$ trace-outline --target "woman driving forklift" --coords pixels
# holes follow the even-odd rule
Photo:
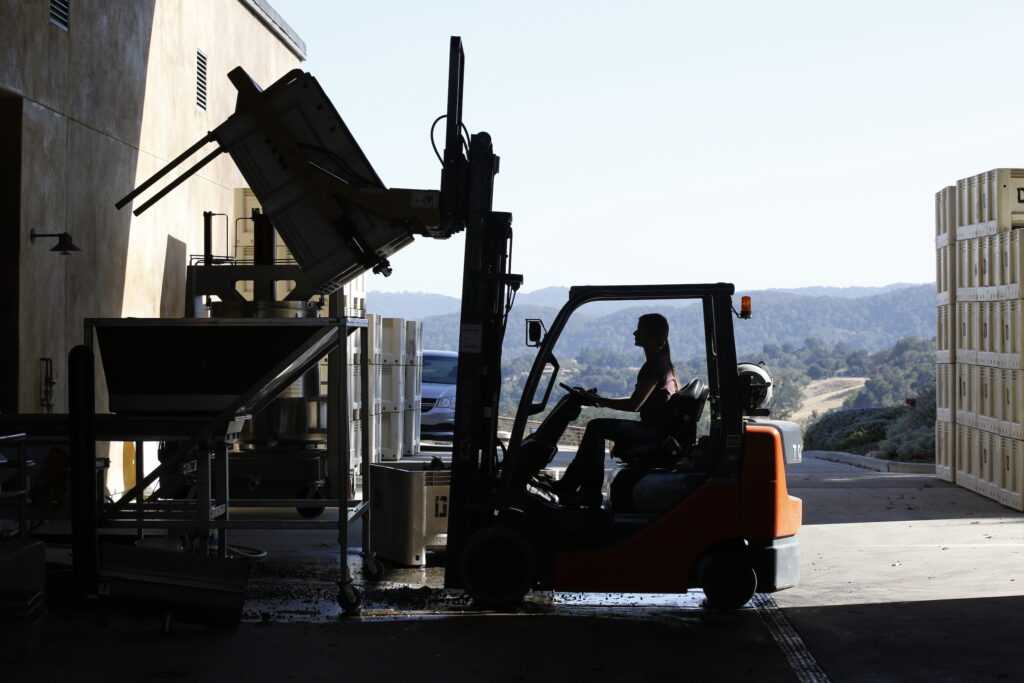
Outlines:
[[[671,359],[668,339],[669,326],[665,316],[654,313],[640,316],[634,335],[634,344],[644,349],[645,362],[639,370],[635,387],[630,396],[618,398],[602,397],[594,391],[576,393],[583,405],[609,408],[627,412],[640,412],[640,420],[607,418],[595,418],[589,422],[575,457],[566,470],[562,478],[553,485],[561,503],[565,505],[600,506],[602,502],[602,487],[604,480],[605,441],[609,439],[621,447],[627,443],[631,446],[656,446],[664,439],[670,428],[667,406],[672,395],[679,391],[680,385]]]

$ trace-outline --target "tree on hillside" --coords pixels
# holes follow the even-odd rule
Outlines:
[[[892,406],[903,404],[906,399],[920,396],[934,388],[935,377],[934,358],[934,341],[917,338],[907,338],[900,341],[890,349],[863,357],[863,367],[857,368],[859,374],[870,378],[863,389],[844,403],[844,409]]]

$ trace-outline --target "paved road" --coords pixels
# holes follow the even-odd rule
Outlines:
[[[389,589],[368,593],[369,619],[338,622],[332,580],[337,555],[332,532],[302,532],[283,535],[235,534],[234,541],[267,547],[273,559],[258,568],[246,612],[247,622],[229,633],[180,624],[172,635],[161,636],[157,617],[117,615],[104,619],[86,609],[57,609],[48,622],[44,651],[21,680],[123,681],[361,681],[365,680],[522,681],[752,680],[765,681],[1024,681],[1024,659],[1018,654],[1024,637],[1024,516],[931,477],[877,473],[809,458],[790,472],[791,490],[805,500],[802,586],[774,596],[798,640],[785,640],[786,654],[767,623],[778,625],[778,612],[750,609],[726,616],[704,613],[696,595],[667,598],[593,596],[537,600],[516,614],[482,615],[457,601],[438,600],[436,591]],[[440,586],[439,568],[393,572],[388,579],[416,586]],[[814,676],[814,661],[828,678]]]

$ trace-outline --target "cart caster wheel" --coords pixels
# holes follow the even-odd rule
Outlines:
[[[707,558],[702,580],[703,588],[706,598],[706,606],[712,609],[725,610],[735,610],[744,606],[753,596],[757,587],[757,575],[744,551],[717,551]]]
[[[477,606],[487,609],[498,609],[518,606],[533,587],[536,579],[536,554],[532,546],[520,532],[507,527],[489,527],[479,531],[471,537],[463,553],[460,563],[461,574],[467,591]]]
[[[297,507],[296,509],[299,515],[306,519],[313,519],[318,517],[325,511],[325,507]],[[299,493],[299,497],[317,500],[321,500],[325,497],[319,489],[310,494],[306,489]]]
[[[384,572],[384,568],[381,562],[375,557],[371,557],[367,558],[364,558],[363,567],[363,574],[365,578],[371,581],[379,581],[383,576]]]
[[[339,586],[339,591],[337,599],[340,607],[345,616],[358,616],[361,611],[361,595],[352,583],[350,582]]]

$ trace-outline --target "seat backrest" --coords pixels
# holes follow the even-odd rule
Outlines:
[[[610,455],[626,462],[635,464],[642,459],[645,467],[655,466],[655,462],[660,459],[658,466],[670,466],[693,447],[697,439],[697,424],[701,416],[709,394],[709,389],[699,378],[695,378],[668,399],[662,414],[663,423],[666,427],[666,439],[657,445],[640,445],[628,443],[615,443]]]
[[[697,424],[704,410],[710,390],[700,378],[694,378],[669,399],[669,407],[672,423],[676,425],[676,431],[674,435],[682,448],[687,449],[696,442],[697,432]]]

